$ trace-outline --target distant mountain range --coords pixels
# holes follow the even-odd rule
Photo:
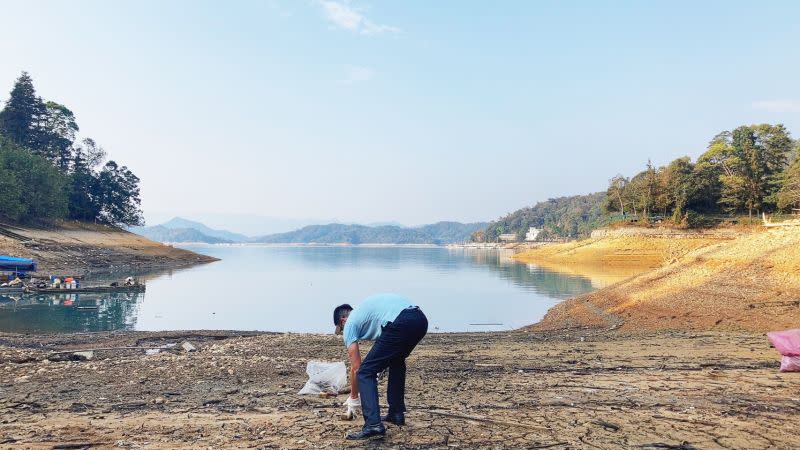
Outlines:
[[[468,240],[471,234],[486,227],[487,223],[475,223],[465,224],[457,222],[439,222],[434,224],[411,228],[393,225],[373,226],[343,224],[311,225],[292,232],[282,233],[255,238],[252,242],[265,243],[289,243],[348,244],[435,244],[440,245],[464,241]]]
[[[184,228],[172,229],[159,224],[155,226],[145,227],[129,230],[135,233],[146,237],[151,240],[160,242],[171,243],[177,243],[198,242],[214,244],[225,243],[233,243],[234,241],[219,238],[207,235],[197,230],[189,228]]]
[[[156,241],[175,243],[198,242],[214,244],[225,243],[289,243],[304,244],[308,243],[329,244],[435,244],[440,245],[468,240],[471,234],[486,227],[488,223],[475,223],[465,224],[457,222],[442,222],[416,227],[406,227],[394,224],[386,225],[331,224],[307,226],[294,231],[267,235],[255,238],[224,230],[216,230],[198,222],[177,217],[160,225],[141,227],[130,227],[130,231]]]
[[[245,242],[251,239],[247,236],[229,231],[212,229],[199,222],[189,220],[178,217],[176,217],[166,222],[157,226],[131,227],[129,231],[146,237],[149,239],[160,242],[173,242],[177,243],[182,242],[223,243],[230,243]]]

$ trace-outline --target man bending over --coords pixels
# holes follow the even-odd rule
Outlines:
[[[377,439],[385,437],[385,429],[380,416],[377,386],[377,374],[388,368],[388,380],[387,397],[389,408],[383,421],[400,425],[405,423],[404,414],[406,410],[404,400],[406,368],[405,360],[427,332],[428,322],[426,317],[420,309],[404,297],[393,294],[378,294],[366,298],[355,309],[346,303],[335,308],[333,316],[337,334],[342,334],[350,363],[351,394],[348,403],[357,402],[361,393],[360,399],[365,423],[362,429],[347,435],[350,440]],[[358,341],[375,340],[373,347],[362,362]]]

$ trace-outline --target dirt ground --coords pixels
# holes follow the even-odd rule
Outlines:
[[[608,236],[540,246],[515,255],[515,259],[524,262],[542,262],[569,267],[576,265],[590,269],[600,267],[619,270],[626,268],[636,268],[642,270],[657,268],[675,261],[695,250],[731,240],[738,234],[734,232],[703,233],[689,230],[662,234],[649,233],[654,229],[631,229],[610,230]]]
[[[130,275],[161,269],[175,269],[215,261],[214,258],[151,241],[141,236],[113,227],[103,225],[75,222],[64,222],[57,227],[45,228],[22,227],[0,224],[0,254],[36,259],[38,263],[38,276],[59,275],[83,275],[93,272],[119,272]]]
[[[38,336],[0,335],[0,446],[7,448],[527,448],[754,449],[800,447],[796,424],[800,407],[800,373],[778,373],[779,357],[761,333],[665,332],[650,334],[621,334],[617,332],[565,331],[553,333],[430,334],[409,358],[407,427],[389,426],[385,441],[367,444],[344,441],[344,435],[361,424],[340,419],[345,394],[332,399],[296,395],[306,380],[305,367],[309,359],[345,360],[341,339],[331,335],[279,334],[245,335],[227,332],[109,333]],[[60,349],[115,348],[95,351],[91,360],[70,361],[71,354],[56,354]],[[169,343],[178,344],[168,351],[146,356],[142,348],[164,346]],[[199,349],[191,353],[178,348],[187,340]]]

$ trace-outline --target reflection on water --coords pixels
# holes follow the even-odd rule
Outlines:
[[[331,332],[329,309],[344,301],[358,304],[359,299],[376,292],[398,292],[408,296],[423,307],[431,324],[431,331],[458,331],[510,329],[538,321],[549,308],[560,300],[593,290],[592,280],[581,276],[565,274],[512,261],[510,252],[492,250],[392,247],[334,247],[204,246],[191,249],[221,258],[219,262],[175,272],[135,274],[149,281],[146,293],[88,294],[71,293],[25,296],[20,299],[0,298],[0,331],[47,332],[186,329],[234,329],[309,332]],[[120,276],[99,274],[86,282],[104,283]],[[500,324],[492,326],[470,325],[479,323]]]
[[[73,293],[58,294],[30,295],[0,298],[0,330],[15,332],[35,332],[39,333],[58,332],[99,331],[130,330],[134,329],[139,302],[142,298],[142,293],[79,294]]]
[[[466,252],[470,256],[473,263],[486,268],[495,273],[502,279],[508,280],[525,289],[547,297],[559,299],[565,299],[594,290],[590,279],[577,275],[566,275],[562,273],[548,270],[532,265],[519,263],[511,259],[512,252],[503,250],[495,251],[482,250]]]

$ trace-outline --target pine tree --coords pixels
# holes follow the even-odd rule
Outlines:
[[[16,81],[9,98],[0,114],[0,132],[13,143],[41,154],[41,123],[46,113],[46,106],[36,94],[31,77],[25,71],[20,76]],[[51,159],[54,155],[41,155]]]

